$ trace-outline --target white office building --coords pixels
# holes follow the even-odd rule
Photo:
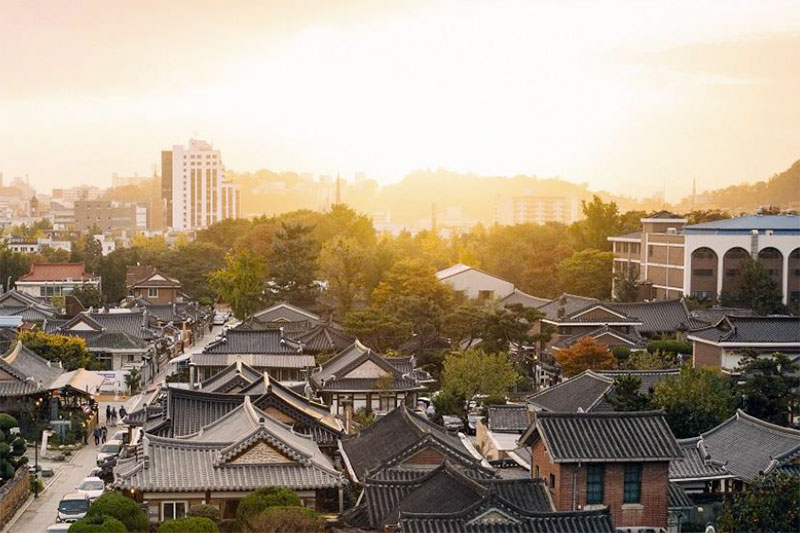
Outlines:
[[[239,218],[239,192],[233,184],[224,183],[225,173],[219,150],[215,150],[211,144],[202,140],[190,139],[188,146],[175,145],[171,151],[162,151],[162,197],[166,202],[166,223],[169,228],[176,230],[200,229],[226,218]]]

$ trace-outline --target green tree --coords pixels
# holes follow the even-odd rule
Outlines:
[[[19,278],[29,272],[32,262],[30,256],[9,249],[7,243],[4,242],[0,244],[0,281],[6,291],[10,290]]]
[[[192,517],[198,517],[207,518],[215,522],[219,521],[221,518],[220,509],[214,505],[206,504],[199,504],[197,505],[192,505],[187,512],[187,516]]]
[[[684,216],[687,218],[687,224],[691,225],[730,218],[730,214],[726,212],[716,209],[711,210],[695,210],[691,211]]]
[[[667,420],[674,434],[679,438],[686,438],[696,436],[716,426],[731,416],[736,410],[738,401],[730,382],[719,370],[707,368],[696,369],[685,365],[677,376],[669,376],[655,385],[651,404],[654,408],[663,409]]]
[[[89,517],[76,521],[69,526],[68,533],[126,533],[128,531],[123,523],[117,519],[111,516],[98,516]]]
[[[96,272],[100,265],[103,256],[101,243],[94,237],[94,233],[89,232],[80,240],[76,243],[73,243],[72,253],[70,259],[73,262],[84,262],[87,272]],[[95,233],[101,233],[99,230]]]
[[[629,262],[625,269],[613,277],[614,300],[621,302],[635,302],[639,300],[639,290],[641,284],[639,280],[639,266],[635,263]]]
[[[505,396],[518,381],[520,377],[506,355],[501,353],[494,353],[488,354],[479,348],[470,348],[465,350],[452,352],[445,356],[441,381],[443,394],[447,394],[471,400],[476,394],[483,394],[491,396]]]
[[[641,382],[641,378],[634,375],[622,375],[615,378],[614,382],[610,391],[606,393],[605,400],[613,407],[615,411],[642,411],[647,410],[650,400],[649,396],[640,392]]]
[[[107,517],[112,517],[122,522],[128,532],[135,533],[147,533],[149,526],[147,516],[137,502],[117,492],[106,492],[91,503],[86,519],[99,519]]]
[[[611,296],[612,278],[613,253],[594,249],[584,249],[563,260],[557,265],[558,281],[561,291],[588,297],[600,299],[607,299]]]
[[[462,342],[469,346],[475,340],[481,338],[489,316],[486,307],[474,301],[470,301],[462,304],[449,313],[444,318],[442,333],[449,338],[454,346],[460,346]]]
[[[216,523],[208,518],[202,517],[186,517],[163,522],[158,528],[158,533],[218,533],[219,529]]]
[[[672,368],[677,367],[677,362],[674,355],[669,353],[657,351],[652,352],[646,351],[631,352],[624,364],[624,368],[632,370],[652,370]]]
[[[570,227],[570,233],[576,250],[594,249],[608,251],[612,250],[611,243],[608,239],[609,236],[619,235],[621,230],[621,220],[617,204],[613,202],[603,202],[599,197],[594,195],[591,202],[582,201],[582,210],[585,218]]]
[[[83,307],[88,309],[89,307],[96,309],[103,307],[104,303],[104,297],[101,291],[93,286],[86,285],[78,287],[72,292],[72,296],[78,299]]]
[[[744,304],[760,315],[766,315],[786,312],[786,307],[782,301],[782,292],[780,287],[771,276],[761,261],[751,259],[743,266],[741,274],[741,297]]]
[[[282,506],[268,508],[250,518],[243,530],[252,533],[282,533],[286,532],[299,533],[322,533],[325,529],[325,520],[312,509],[298,506]]]
[[[262,294],[266,268],[264,261],[248,250],[241,250],[236,253],[228,253],[225,258],[226,264],[225,268],[215,271],[210,274],[211,285],[218,296],[229,304],[235,316],[242,320],[258,310]]]
[[[269,487],[262,487],[244,497],[240,502],[236,511],[236,521],[241,528],[254,516],[271,507],[297,506],[298,507],[302,506],[302,502],[296,493],[285,487],[280,487],[273,486]]]
[[[210,283],[209,273],[225,267],[225,253],[223,249],[211,243],[195,241],[173,249],[153,250],[144,253],[142,263],[151,265],[166,275],[181,281],[183,291],[195,298],[215,295]]]
[[[317,291],[315,283],[317,267],[318,245],[311,237],[314,227],[307,225],[282,222],[280,228],[273,243],[271,256],[270,269],[271,292],[274,300],[284,301],[294,304],[307,304],[314,301]]]
[[[739,383],[738,389],[743,398],[744,410],[755,417],[780,425],[786,426],[790,424],[791,409],[800,404],[800,378],[798,374],[800,366],[783,353],[777,353],[770,355],[763,355],[751,350],[746,350],[738,366],[742,379]]]
[[[88,351],[85,340],[78,337],[48,334],[40,330],[28,330],[20,333],[18,339],[24,346],[43,358],[52,361],[60,361],[63,367],[69,371],[81,368],[90,368],[97,361]]]
[[[353,311],[347,314],[344,319],[343,326],[346,332],[362,341],[366,345],[379,352],[384,352],[389,349],[396,348],[411,336],[411,325],[396,318],[379,309],[370,308],[365,310]]]
[[[366,280],[365,273],[367,262],[367,252],[354,238],[337,236],[325,242],[319,256],[319,276],[329,284],[323,295],[323,301],[329,308],[333,309],[336,317],[341,318],[351,311],[355,303],[366,300]]]
[[[558,350],[555,354],[556,360],[561,367],[565,376],[570,377],[578,374],[588,369],[599,370],[615,368],[616,363],[616,359],[607,347],[599,343],[594,338],[586,336],[580,339],[569,347]]]
[[[6,413],[0,413],[0,479],[4,482],[14,477],[16,470],[21,466],[27,463],[28,459],[24,455],[26,448],[26,441],[18,434],[12,434],[12,428],[18,427],[18,422],[14,417]]]
[[[141,386],[141,380],[142,376],[140,370],[136,368],[132,368],[125,376],[125,380],[126,386],[131,396],[138,394]]]
[[[761,474],[742,491],[726,494],[723,503],[722,512],[718,519],[718,525],[721,531],[743,532],[781,532],[800,531],[800,477],[789,474],[773,472],[769,474]]]
[[[514,346],[519,347],[532,345],[536,339],[530,332],[533,325],[536,321],[543,317],[542,313],[532,308],[527,308],[519,304],[513,304],[503,308],[498,308],[488,315],[481,333],[483,341],[481,348],[488,352],[507,352]]]

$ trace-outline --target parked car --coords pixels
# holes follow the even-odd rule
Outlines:
[[[114,439],[116,440],[109,440],[105,443],[101,445],[96,457],[97,465],[99,466],[108,459],[117,456],[120,452],[123,446],[123,441]]]
[[[87,477],[76,487],[77,493],[86,494],[89,498],[92,501],[102,495],[105,490],[105,483],[98,477],[95,476],[91,477]]]
[[[212,323],[215,326],[220,326],[224,325],[228,318],[228,314],[226,313],[220,313],[218,312],[213,316]]]
[[[472,436],[476,435],[477,429],[477,423],[483,416],[470,414],[467,418],[467,425],[466,430],[467,434]]]
[[[456,432],[463,431],[464,427],[464,424],[462,419],[456,416],[448,415],[442,415],[442,423],[448,432],[449,431]]]
[[[59,503],[58,507],[57,522],[74,522],[85,517],[88,511],[90,504],[89,498],[86,494],[76,493],[71,493],[63,497]]]

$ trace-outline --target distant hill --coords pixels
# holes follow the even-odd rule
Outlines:
[[[749,184],[736,185],[699,194],[696,201],[696,207],[707,209],[711,208],[728,210],[736,212],[752,212],[757,208],[771,205],[786,209],[800,209],[800,159],[788,169],[767,180]],[[691,206],[691,197],[687,197],[678,206],[687,209]]]

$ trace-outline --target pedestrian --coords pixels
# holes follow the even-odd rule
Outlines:
[[[95,427],[93,434],[94,436],[95,443],[96,447],[100,443],[101,431],[99,427]]]
[[[127,415],[127,411],[125,410],[124,405],[120,407],[119,412],[119,416],[120,420],[123,420]]]
[[[111,413],[112,425],[112,426],[116,426],[117,424],[117,411],[115,407],[112,407]]]
[[[110,420],[111,416],[111,406],[109,405],[107,405],[106,410],[106,422],[107,424]]]
[[[107,436],[107,430],[106,426],[103,426],[101,432],[101,442],[104,443],[106,442]]]

